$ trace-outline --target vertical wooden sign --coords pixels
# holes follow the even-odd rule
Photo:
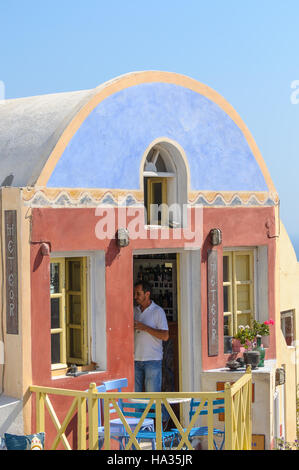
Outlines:
[[[7,210],[5,213],[5,250],[6,272],[6,328],[7,334],[18,334],[18,262],[17,239],[17,212],[14,210]]]
[[[216,250],[208,250],[208,356],[218,356],[218,254]]]

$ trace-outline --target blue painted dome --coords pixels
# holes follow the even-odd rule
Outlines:
[[[268,187],[260,167],[254,156],[242,131],[232,119],[220,106],[203,95],[186,87],[172,83],[152,82],[154,83],[142,83],[122,89],[102,100],[87,117],[67,145],[48,181],[47,187],[90,188],[102,188],[132,190],[140,188],[140,164],[145,151],[153,140],[166,137],[176,142],[184,149],[190,169],[190,190],[229,191],[267,191]]]

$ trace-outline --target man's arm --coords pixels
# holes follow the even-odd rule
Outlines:
[[[167,330],[155,329],[141,322],[135,321],[134,324],[135,331],[136,330],[144,331],[161,340],[166,341],[169,339],[169,331]]]

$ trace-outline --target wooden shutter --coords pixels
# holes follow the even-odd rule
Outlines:
[[[87,269],[86,258],[68,258],[66,261],[66,314],[67,348],[67,362],[71,364],[87,364],[87,308],[86,287],[87,283],[86,279],[87,273]]]

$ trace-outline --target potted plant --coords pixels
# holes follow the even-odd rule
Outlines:
[[[256,337],[256,332],[254,328],[252,328],[248,325],[244,326],[240,325],[237,333],[234,337],[234,339],[239,340],[241,344],[245,349],[244,354],[243,352],[244,361],[246,365],[250,364],[253,370],[258,366],[260,358],[260,351],[252,349],[254,348]]]
[[[253,323],[253,328],[255,331],[256,336],[259,335],[261,336],[261,344],[262,342],[264,348],[269,348],[270,325],[274,325],[274,321],[271,319],[268,321],[266,321],[262,323],[258,322],[255,319]]]
[[[243,347],[248,350],[252,348],[254,340],[255,340],[255,331],[248,325],[244,326],[240,324],[237,334],[233,336],[235,340],[238,340]]]
[[[241,344],[240,340],[234,337],[233,336],[232,343],[232,351],[233,353],[237,353],[240,352],[241,348]]]

